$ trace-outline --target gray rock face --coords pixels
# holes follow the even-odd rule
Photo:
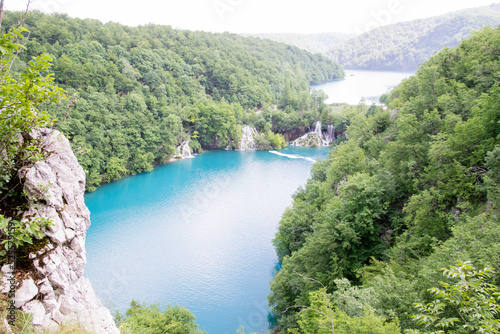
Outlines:
[[[18,308],[22,306],[35,297],[38,293],[38,289],[33,280],[33,279],[29,278],[24,281],[22,286],[16,291],[15,296],[15,302],[14,304],[16,308]]]
[[[35,325],[42,325],[44,321],[46,315],[46,311],[44,306],[41,302],[36,300],[33,300],[28,303],[26,303],[23,307],[24,311],[32,314],[33,316],[32,324]]]
[[[20,175],[25,177],[24,189],[32,205],[23,217],[27,220],[39,217],[51,217],[53,224],[47,233],[49,244],[35,254],[30,254],[35,267],[34,277],[43,277],[35,282],[31,278],[23,281],[15,296],[16,306],[33,315],[33,324],[45,328],[76,320],[87,330],[97,333],[119,333],[108,309],[104,307],[95,294],[89,281],[82,276],[86,265],[85,240],[86,232],[90,225],[90,214],[84,202],[85,174],[74,155],[66,138],[56,130],[44,130],[34,133],[34,137],[42,139],[46,151],[51,153],[45,160],[37,162],[34,166],[28,169],[20,170]]]

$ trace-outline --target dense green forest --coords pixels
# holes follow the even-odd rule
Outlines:
[[[272,293],[269,300],[283,333],[334,333],[371,333],[398,333],[411,329],[411,333],[429,332],[438,333],[496,333],[500,330],[499,303],[494,293],[500,281],[500,118],[500,28],[487,28],[452,49],[444,49],[420,67],[416,74],[397,86],[386,98],[388,110],[379,108],[360,113],[352,119],[347,129],[349,140],[334,148],[328,158],[315,164],[308,183],[294,194],[292,207],[283,214],[274,242],[282,267],[271,284]],[[441,268],[449,268],[442,275]]]
[[[500,24],[500,4],[493,4],[489,6],[463,10],[431,18],[399,23],[374,29],[361,35],[338,44],[324,54],[328,57],[351,69],[381,70],[416,71],[419,65],[427,60],[437,51],[444,47],[455,47],[465,38],[469,36],[471,31],[478,30],[483,27],[488,26],[495,27]]]
[[[343,77],[342,67],[320,55],[314,55],[284,44],[226,33],[222,34],[176,30],[168,26],[150,25],[138,27],[129,27],[113,23],[104,24],[96,20],[73,19],[63,14],[46,15],[36,11],[29,12],[23,24],[30,32],[24,43],[27,50],[20,53],[17,62],[19,67],[34,56],[45,52],[52,58],[55,83],[66,90],[68,98],[56,108],[49,106],[49,111],[56,119],[55,127],[63,132],[70,140],[74,151],[87,174],[87,190],[94,190],[99,184],[120,178],[126,175],[152,170],[154,165],[167,162],[178,154],[176,147],[189,140],[190,149],[199,151],[205,148],[234,147],[241,135],[241,124],[254,125],[262,135],[260,142],[263,146],[279,148],[284,142],[283,132],[291,130],[307,128],[319,118],[323,107],[324,96],[320,94],[310,95],[308,85]],[[1,29],[7,30],[16,25],[24,13],[6,12]]]
[[[355,37],[355,34],[336,33],[331,33],[299,34],[293,33],[282,33],[250,34],[244,34],[244,36],[251,36],[289,44],[312,53],[319,53],[324,54],[340,43]]]

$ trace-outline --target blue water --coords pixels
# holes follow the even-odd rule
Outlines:
[[[197,318],[197,323],[210,334],[234,334],[242,324],[248,332],[266,333],[268,328],[268,312],[267,297],[274,269],[278,264],[272,241],[284,209],[292,203],[291,195],[309,178],[312,163],[309,158],[325,157],[328,153],[327,148],[311,148],[289,147],[278,152],[286,156],[267,152],[209,151],[190,159],[174,162],[157,168],[152,172],[129,177],[103,186],[95,192],[86,195],[85,200],[91,212],[91,226],[88,230],[86,244],[88,262],[85,272],[103,303],[115,310],[125,311],[132,299],[150,303],[172,304],[186,306]]]
[[[347,103],[353,105],[357,105],[363,97],[367,105],[374,103],[379,105],[379,99],[381,95],[388,92],[406,78],[410,77],[414,72],[375,71],[357,70],[345,70],[346,74],[345,79],[323,83],[311,86],[313,89],[322,90],[329,96],[325,103]]]

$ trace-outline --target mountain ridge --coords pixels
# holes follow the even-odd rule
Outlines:
[[[292,45],[304,50],[313,53],[325,53],[331,49],[335,45],[352,38],[355,37],[355,34],[351,34],[336,32],[327,32],[323,33],[302,34],[294,33],[274,33],[252,34],[242,34],[242,36],[251,37],[256,37],[262,39],[266,39]]]
[[[470,36],[471,32],[486,26],[496,26],[500,24],[500,3],[488,6],[484,6],[452,12],[444,15],[429,18],[410,21],[377,28],[369,31],[355,38],[339,44],[326,53],[327,57],[340,63],[347,68],[353,69],[415,71],[418,67],[437,51],[445,47],[454,48],[464,39]]]
[[[357,36],[335,32],[308,34],[282,33],[278,34],[241,34],[245,36],[251,36],[289,44],[313,53],[321,53],[330,59],[339,63],[347,69],[378,70],[411,71],[417,70],[420,64],[426,61],[437,51],[445,47],[454,48],[464,39],[470,36],[471,32],[486,26],[495,27],[500,24],[500,4],[490,4],[492,5],[471,8],[455,11],[429,18],[395,23],[390,25],[375,28]]]

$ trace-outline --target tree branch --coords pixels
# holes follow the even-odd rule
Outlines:
[[[310,278],[301,274],[297,272],[294,272],[298,275],[304,279],[307,280],[313,281],[320,284],[324,289],[326,289],[325,285],[324,285],[319,281],[313,278]]]
[[[11,70],[11,68],[13,64],[13,63],[17,57],[20,52],[22,48],[20,46],[17,50],[17,51],[15,55],[12,59],[12,61],[11,61],[9,66],[9,70]],[[23,45],[23,49],[26,44],[29,38],[30,34],[30,32],[28,32],[28,35],[25,40]],[[23,20],[24,22],[24,17]]]
[[[18,22],[18,26],[15,28],[17,28],[21,27],[24,22],[25,19],[29,10],[29,7],[32,1],[33,0],[28,0],[25,12],[21,20],[21,21]],[[2,2],[3,4],[3,0],[1,0]]]
[[[1,26],[1,25],[3,17],[3,16],[4,0],[0,0],[0,28]]]

